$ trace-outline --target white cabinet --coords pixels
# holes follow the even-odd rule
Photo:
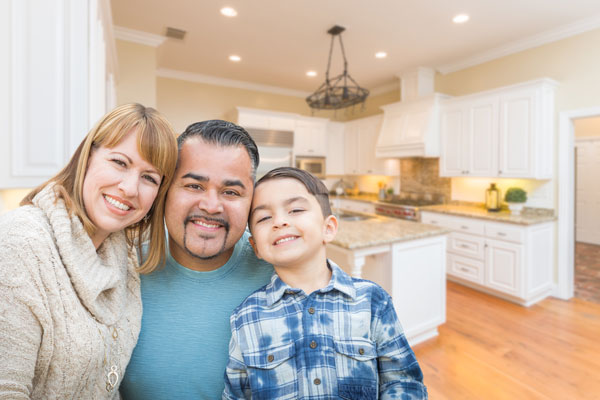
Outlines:
[[[385,159],[376,157],[376,146],[378,137],[383,119],[382,115],[374,116],[351,121],[345,124],[345,155],[344,159],[345,169],[345,173],[351,175],[381,175],[396,176],[400,174],[399,159]]]
[[[0,1],[0,52],[4,55],[0,59],[0,154],[0,189],[32,187],[40,184],[59,171],[66,163],[90,128],[114,103],[113,73],[116,60],[112,58],[114,47],[111,34],[112,30],[108,0],[46,1]]]
[[[327,150],[326,161],[326,175],[345,175],[345,146],[344,123],[338,122],[329,122],[327,125],[327,131],[326,136],[327,142],[326,146]]]
[[[237,107],[237,124],[245,128],[249,128],[271,130],[294,131],[297,117],[297,114],[278,112],[241,107]]]
[[[308,118],[303,119],[297,119],[294,130],[294,152],[295,156],[320,156],[325,157],[327,154],[327,119]]]
[[[443,102],[441,118],[441,140],[440,175],[449,177],[458,176],[472,176],[547,179],[552,178],[553,124],[554,81],[543,79],[478,94],[450,99]]]
[[[531,225],[510,224],[465,217],[452,216],[423,211],[421,215],[423,223],[443,226],[453,231],[449,236],[447,251],[448,278],[474,288],[485,291],[523,305],[528,306],[548,296],[552,289],[553,283],[552,272],[554,268],[553,246],[554,240],[554,222]]]

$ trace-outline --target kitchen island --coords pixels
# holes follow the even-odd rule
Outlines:
[[[408,340],[411,345],[421,342],[437,335],[437,327],[445,322],[446,280],[446,241],[447,229],[420,223],[373,215],[361,214],[342,214],[339,219],[339,229],[335,240],[327,245],[327,255],[349,274],[376,282],[392,296],[395,308]]]

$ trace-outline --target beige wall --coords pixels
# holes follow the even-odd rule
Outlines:
[[[120,40],[116,40],[116,44],[119,72],[117,86],[117,105],[133,102],[137,102],[150,107],[157,107],[156,74],[157,63],[156,62],[156,48]]]
[[[600,117],[594,117],[590,118],[586,118],[578,119],[574,121],[575,131],[575,136],[579,138],[584,137],[600,137]]]
[[[157,107],[171,122],[177,131],[181,132],[188,125],[193,122],[209,119],[220,119],[235,120],[234,110],[237,106],[293,113],[331,119],[337,121],[343,121],[365,117],[381,113],[380,106],[392,102],[399,101],[399,91],[397,90],[368,98],[363,109],[359,106],[345,110],[331,111],[317,111],[313,113],[307,105],[304,98],[255,91],[180,80],[169,78],[157,77]]]

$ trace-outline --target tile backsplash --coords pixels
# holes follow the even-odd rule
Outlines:
[[[444,178],[439,176],[439,158],[406,158],[400,160],[400,167],[401,171],[400,180],[400,188],[402,192],[406,192],[425,193],[443,195],[448,202],[451,198],[451,178]]]

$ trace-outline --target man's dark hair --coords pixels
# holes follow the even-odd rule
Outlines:
[[[189,125],[183,133],[177,138],[178,148],[179,152],[187,139],[191,137],[199,137],[207,143],[223,146],[234,146],[232,147],[242,146],[246,149],[252,164],[251,176],[254,182],[257,168],[260,160],[257,146],[255,142],[246,130],[240,126],[230,122],[221,120],[206,120],[208,121],[197,122]]]
[[[328,190],[323,182],[307,171],[292,167],[279,167],[270,171],[262,177],[256,182],[255,188],[265,182],[275,179],[281,179],[288,178],[297,180],[304,185],[308,192],[314,196],[319,203],[323,216],[327,217],[332,214],[329,198]]]

